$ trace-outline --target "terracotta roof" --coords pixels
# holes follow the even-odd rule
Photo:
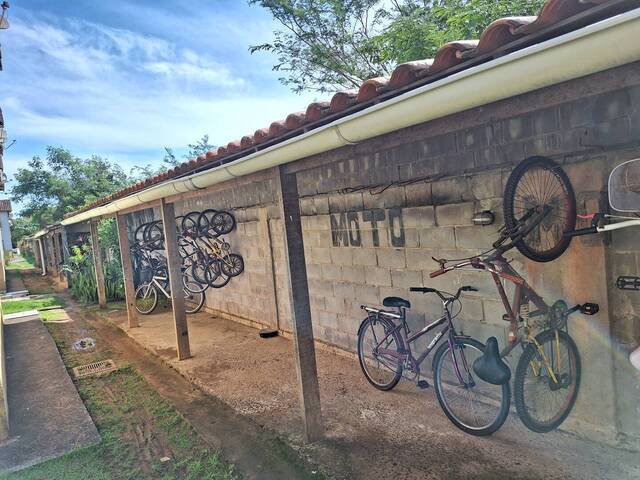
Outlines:
[[[304,112],[292,113],[282,120],[274,121],[269,127],[259,129],[254,132],[195,159],[188,161],[169,171],[127,187],[107,197],[98,200],[65,217],[71,216],[105,204],[167,180],[224,164],[278,142],[319,126],[420,86],[497,57],[555,37],[613,15],[638,7],[639,0],[547,0],[538,16],[500,18],[488,25],[477,40],[465,40],[450,42],[442,46],[432,59],[419,60],[398,65],[389,78],[380,77],[367,80],[356,90],[338,92],[327,102],[310,103]]]
[[[3,199],[1,200],[0,201],[0,212],[11,212],[12,210],[11,201],[7,199]]]

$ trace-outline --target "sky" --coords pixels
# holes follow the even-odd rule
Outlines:
[[[304,110],[307,104],[316,99],[316,94],[296,95],[278,82],[278,73],[271,70],[276,59],[269,54],[248,52],[248,46],[270,41],[276,25],[267,11],[257,6],[249,6],[245,0],[12,0],[8,18],[11,28],[0,31],[3,69],[0,73],[0,101],[9,142],[16,141],[4,154],[4,164],[11,188],[13,175],[35,155],[44,156],[46,145],[63,146],[81,158],[96,154],[118,163],[128,172],[135,165],[160,164],[165,147],[173,148],[177,156],[185,154],[187,145],[208,134],[213,145],[224,145],[284,117],[289,113]]]

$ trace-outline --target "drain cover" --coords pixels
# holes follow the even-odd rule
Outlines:
[[[73,371],[75,378],[80,378],[93,375],[107,373],[116,370],[116,366],[113,360],[109,359],[73,368]]]
[[[96,345],[96,340],[91,337],[86,337],[74,342],[73,346],[74,350],[79,351],[86,351],[93,350]]]

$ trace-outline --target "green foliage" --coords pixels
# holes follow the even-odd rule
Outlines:
[[[16,184],[11,190],[12,200],[25,204],[20,216],[29,218],[40,227],[62,220],[64,214],[78,209],[125,186],[128,182],[127,174],[117,165],[95,155],[85,159],[73,156],[67,149],[56,147],[47,147],[47,154],[44,160],[35,155],[25,168],[20,168],[15,176]]]
[[[40,227],[37,222],[28,216],[22,216],[17,218],[12,221],[11,232],[12,242],[14,246],[17,246],[19,241],[23,238],[32,234],[39,230]]]
[[[72,296],[83,303],[94,303],[98,300],[92,249],[89,244],[71,247],[71,254],[68,262],[63,268],[70,276],[70,288]],[[124,299],[124,287],[120,257],[119,249],[107,245],[112,234],[113,227],[100,225],[98,235],[102,234],[105,241],[106,252],[103,252],[103,261],[106,295],[108,301]]]
[[[255,4],[267,9],[284,28],[274,32],[274,41],[249,47],[251,52],[267,51],[276,55],[278,60],[273,69],[283,73],[281,82],[296,92],[307,90],[325,91],[356,88],[366,79],[390,74],[396,64],[414,60],[432,58],[438,48],[448,41],[478,38],[483,29],[494,20],[506,16],[536,14],[544,4],[543,0],[425,0],[250,0],[249,4]]]

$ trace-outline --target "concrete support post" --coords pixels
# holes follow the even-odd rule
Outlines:
[[[63,263],[67,266],[69,262],[70,254],[68,243],[67,232],[66,227],[62,227],[61,236],[61,241],[62,245],[61,245],[63,257]],[[67,270],[64,274],[67,286],[68,289],[71,281],[70,274]]]
[[[100,308],[106,308],[106,292],[104,274],[103,263],[100,248],[96,222],[90,221],[90,227],[91,239],[93,254],[97,288],[98,296],[98,301]]]
[[[130,248],[125,219],[124,215],[118,214],[116,218],[117,224],[119,243],[121,255],[122,268],[128,319],[128,324],[130,328],[138,327],[139,325],[137,313],[135,309],[135,293],[133,271],[130,252]]]
[[[286,173],[282,167],[278,167],[278,172],[281,214],[284,231],[284,237],[286,261],[288,270],[290,299],[291,305],[295,361],[299,387],[299,394],[304,422],[306,441],[315,441],[322,436],[323,430],[314,341],[303,238],[296,175]]]
[[[179,253],[177,239],[177,231],[175,217],[175,211],[173,203],[166,203],[163,198],[161,201],[161,207],[165,246],[174,321],[177,345],[178,360],[182,360],[190,357],[190,346],[184,299],[183,285],[182,284],[181,257]]]
[[[42,276],[46,276],[47,272],[46,267],[46,261],[44,255],[44,250],[42,241],[42,237],[41,237],[37,239],[37,241],[39,246],[40,264],[41,264]]]

